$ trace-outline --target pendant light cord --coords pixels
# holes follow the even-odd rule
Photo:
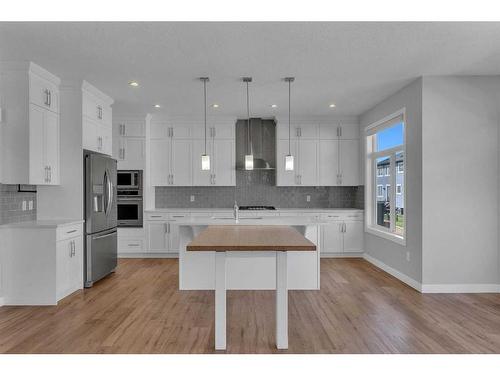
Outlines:
[[[246,81],[247,100],[247,155],[249,155],[251,153],[250,148],[250,141],[251,143],[250,136],[250,125],[249,106],[249,83],[250,82]]]
[[[206,123],[207,117],[206,92],[206,80],[203,81],[204,85],[204,131],[205,151],[204,153],[206,156],[207,152],[207,125]]]
[[[291,155],[291,118],[290,112],[291,100],[291,82],[290,80],[288,81],[289,85],[289,105],[288,109],[289,125],[289,153],[287,154]]]

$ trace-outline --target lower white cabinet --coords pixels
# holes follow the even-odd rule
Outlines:
[[[120,137],[114,143],[114,149],[113,156],[117,158],[118,164],[118,169],[127,170],[132,170],[137,169],[142,170],[144,169],[145,151],[145,142],[144,138]]]
[[[144,228],[118,228],[117,234],[118,236],[118,247],[117,251],[119,257],[141,257],[145,252],[145,243]]]
[[[58,224],[50,221],[38,221],[8,225],[0,229],[0,233],[6,246],[2,246],[0,253],[3,263],[9,265],[2,270],[2,283],[4,287],[4,301],[6,305],[55,305],[61,299],[78,290],[83,288],[83,222],[62,223]]]
[[[147,252],[152,253],[179,253],[179,229],[175,222],[186,218],[191,215],[187,213],[169,213],[157,215],[151,214],[147,215],[146,226]]]
[[[56,293],[58,301],[77,290],[82,288],[83,278],[83,242],[81,234],[65,240],[57,241],[56,248]]]
[[[321,226],[321,249],[322,253],[342,254],[345,253],[362,253],[364,250],[364,230],[363,217],[361,213],[356,213],[352,214],[328,214],[322,215],[322,219],[330,222]]]

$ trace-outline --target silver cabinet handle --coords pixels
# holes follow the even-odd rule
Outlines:
[[[48,177],[49,181],[48,181],[50,184],[51,180],[51,166],[48,167],[49,175],[49,179]]]
[[[44,182],[46,182],[47,184],[48,180],[48,168],[49,167],[45,166],[44,171],[45,171]]]
[[[99,104],[99,106],[97,106],[97,117],[98,119],[102,119],[103,117],[103,113],[102,108]]]
[[[346,223],[343,223],[344,229],[344,234],[346,231]]]
[[[176,218],[183,218],[186,216],[184,215],[174,215],[171,217]]]
[[[165,233],[168,233],[166,234],[170,233],[170,224],[168,223],[163,224],[165,225]]]
[[[125,151],[126,153],[124,146],[122,149],[122,158],[124,161],[125,157]]]
[[[52,91],[48,90],[48,106],[51,107],[51,92]]]
[[[65,232],[68,234],[76,232],[78,230],[74,229],[76,230],[72,230]]]
[[[140,245],[138,244],[129,244],[126,246],[131,247],[137,247]]]
[[[160,218],[163,216],[159,215],[152,215],[149,217],[154,218]]]
[[[174,182],[174,176],[172,173],[171,178],[171,183],[173,186]]]
[[[213,184],[216,185],[216,174],[213,174]]]

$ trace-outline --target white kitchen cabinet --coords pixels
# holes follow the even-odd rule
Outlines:
[[[169,238],[169,221],[147,221],[147,232],[148,248],[148,252],[155,253],[164,253],[168,252],[170,247]]]
[[[319,186],[335,186],[339,184],[339,144],[338,140],[331,140],[329,139],[325,140],[321,139],[319,142]]]
[[[82,136],[84,149],[101,153],[106,154],[111,156],[113,152],[112,133],[112,111],[111,106],[114,100],[86,81],[83,81],[82,86]]]
[[[294,171],[285,171],[285,156],[288,155],[288,140],[277,140],[277,186],[318,186],[318,141],[313,139],[303,139],[299,138],[291,140],[290,145],[290,151],[294,158]]]
[[[113,153],[116,158],[118,162],[118,169],[129,170],[139,169],[140,170],[144,169],[145,151],[145,142],[144,138],[120,137],[115,141],[117,144]]]
[[[318,138],[318,124],[291,124],[290,129],[290,138],[314,139]],[[279,122],[277,126],[277,139],[289,139],[289,130],[287,122]]]
[[[351,140],[359,138],[359,126],[356,124],[344,124],[339,123],[335,124],[320,124],[319,129],[319,139],[340,139]]]
[[[186,134],[180,131],[176,133],[174,128],[168,128],[167,134],[168,138],[151,139],[151,158],[150,165],[152,186],[192,186],[192,167],[191,163],[192,147],[192,141],[188,138],[182,137]],[[174,137],[174,134],[178,134],[178,138]]]
[[[364,226],[363,221],[344,221],[343,246],[343,251],[346,253],[359,253],[364,251]]]
[[[59,184],[59,155],[60,149],[59,120],[59,79],[35,64],[29,63],[3,63],[0,68],[0,92],[2,92],[2,146],[0,159],[2,174],[3,183],[20,184],[53,185]]]
[[[215,139],[213,145],[213,160],[214,166],[213,181],[213,185],[218,186],[235,186],[235,145],[234,140],[226,139]]]
[[[339,169],[340,185],[345,186],[357,186],[360,184],[359,173],[359,156],[360,152],[359,147],[359,140],[340,140],[339,143],[340,152],[339,165]]]
[[[127,120],[123,121],[120,121],[114,124],[115,129],[116,127],[116,132],[118,136],[127,137],[144,137],[145,134],[144,129],[145,125],[143,121],[131,120]]]
[[[217,124],[207,125],[207,139],[211,138],[220,139],[234,139],[235,135],[235,124],[226,124]],[[205,128],[202,126],[193,126],[191,135],[193,139],[204,139],[205,133]]]
[[[333,222],[322,226],[321,230],[322,234],[322,244],[321,248],[323,253],[343,253],[343,238],[342,230],[343,222],[339,221],[340,222]]]
[[[146,253],[145,240],[145,233],[144,228],[129,228],[123,227],[117,229],[118,243],[118,257],[138,257],[142,256]]]
[[[5,248],[2,248],[2,257],[10,266],[3,270],[3,286],[5,305],[55,305],[61,299],[78,290],[83,288],[83,222],[36,221],[27,223],[13,224],[5,227],[1,230],[11,232],[5,237],[7,242]]]
[[[56,277],[57,281],[56,286],[57,301],[67,296],[77,290],[82,288],[83,280],[83,246],[82,235],[59,241],[58,240],[56,247]]]

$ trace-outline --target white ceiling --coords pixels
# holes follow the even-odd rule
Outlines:
[[[0,60],[32,60],[58,76],[84,78],[115,99],[114,112],[144,114],[148,112],[176,116],[202,116],[202,85],[196,77],[209,76],[208,102],[220,104],[220,108],[209,112],[224,115],[246,117],[245,86],[240,80],[242,76],[252,76],[254,80],[250,87],[251,116],[283,115],[287,113],[287,84],[281,80],[286,76],[295,76],[296,80],[292,87],[292,111],[297,116],[358,115],[398,90],[415,78],[422,75],[500,75],[500,23],[153,23],[0,23]],[[128,87],[128,80],[139,80],[140,88]],[[152,109],[153,103],[161,103],[162,109]],[[327,106],[333,101],[338,106],[333,110]],[[270,104],[278,104],[278,109],[271,109]]]

